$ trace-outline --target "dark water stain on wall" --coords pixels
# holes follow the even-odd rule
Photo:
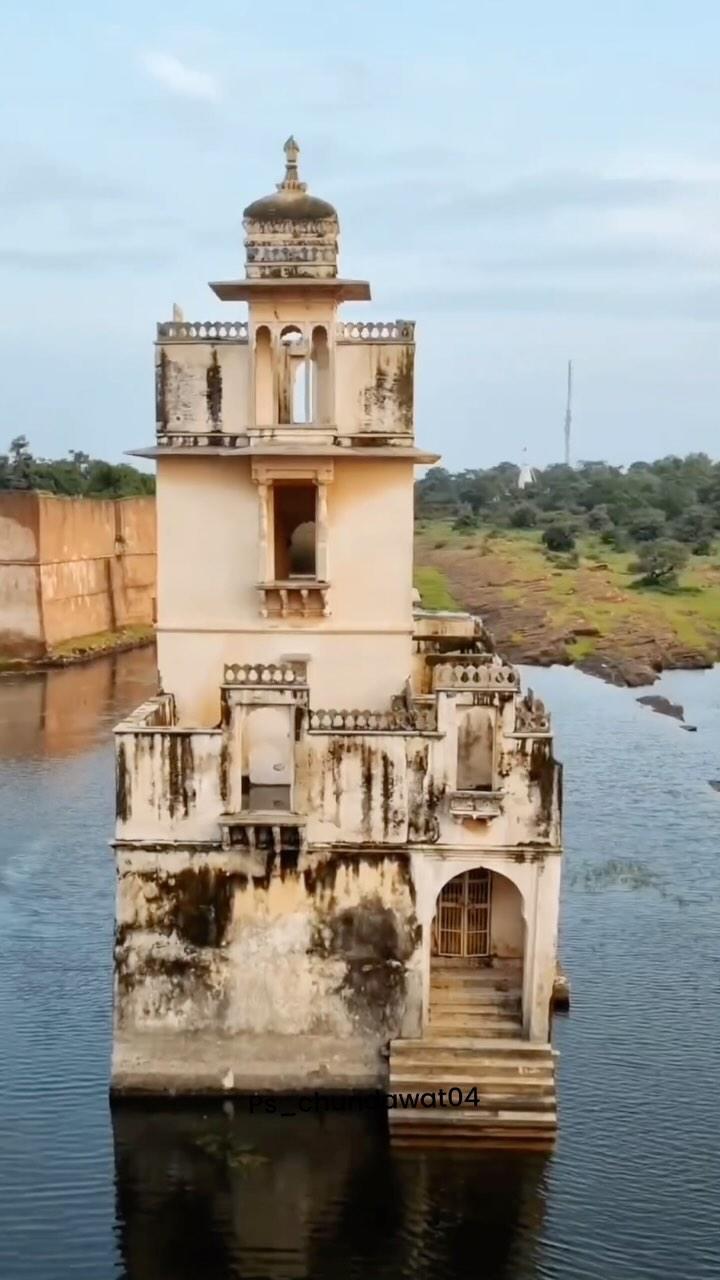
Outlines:
[[[214,430],[219,430],[221,426],[222,410],[222,371],[218,360],[217,351],[213,348],[210,363],[206,372],[206,400],[209,419]]]

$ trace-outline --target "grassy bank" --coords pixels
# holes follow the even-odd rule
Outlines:
[[[117,631],[108,631],[71,639],[52,646],[44,656],[33,658],[26,658],[0,653],[0,673],[22,673],[51,667],[64,666],[109,654],[143,646],[152,643],[154,639],[154,627],[147,625],[128,626]]]
[[[637,554],[613,551],[591,535],[578,540],[576,556],[550,555],[544,549],[537,531],[454,532],[448,523],[420,521],[416,536],[416,584],[427,606],[448,608],[459,605],[481,614],[503,648],[515,660],[547,660],[576,662],[589,667],[598,661],[646,663],[650,666],[694,666],[720,658],[720,548],[705,556],[692,556],[676,587],[663,589],[638,588],[630,566]]]

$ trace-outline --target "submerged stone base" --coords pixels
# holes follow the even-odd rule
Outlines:
[[[116,1034],[112,1064],[111,1091],[113,1095],[183,1096],[240,1094],[249,1092],[274,1093],[314,1090],[373,1090],[387,1087],[387,1058],[373,1045],[362,1039],[307,1035],[249,1034],[219,1036],[204,1032],[143,1032]]]

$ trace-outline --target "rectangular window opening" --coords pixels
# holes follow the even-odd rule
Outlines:
[[[274,561],[275,581],[305,580],[314,581],[317,575],[316,523],[316,502],[317,492],[315,484],[304,481],[277,482],[273,487]]]

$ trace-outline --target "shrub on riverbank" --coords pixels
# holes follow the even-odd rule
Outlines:
[[[689,551],[682,543],[667,539],[662,539],[643,546],[637,558],[629,567],[631,572],[641,575],[637,584],[647,586],[664,586],[677,585],[679,572],[683,569],[689,557]]]

